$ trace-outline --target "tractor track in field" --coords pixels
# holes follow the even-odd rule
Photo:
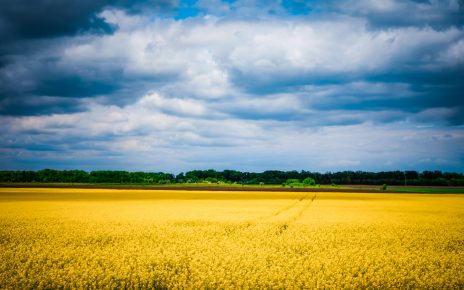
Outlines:
[[[265,223],[270,220],[279,216],[301,205],[305,202],[308,203],[304,204],[300,210],[286,220],[282,221],[283,222],[278,222],[277,229],[277,234],[282,234],[288,227],[291,224],[300,218],[303,214],[311,205],[317,197],[317,193],[316,193],[310,197],[309,193],[308,193],[292,203],[279,209],[268,215],[263,216],[251,221],[246,222],[244,226],[236,230],[245,230],[253,226],[257,225],[261,223]]]
[[[312,197],[310,201],[292,218],[289,220],[289,224],[290,223],[294,222],[299,219],[308,208],[312,205],[314,201],[317,197],[317,196],[316,192]]]
[[[305,200],[306,200],[309,194],[307,194],[305,195],[289,205],[286,206],[279,209],[275,211],[269,215],[264,216],[258,219],[260,221],[275,217],[295,207],[301,203]]]
[[[317,197],[317,194],[315,193],[310,200],[306,200],[309,202],[303,206],[303,208],[294,215],[291,217],[286,221],[282,223],[277,226],[276,235],[281,235],[288,229],[290,225],[299,219],[304,213],[312,204]],[[304,201],[302,200],[301,200],[299,201]]]

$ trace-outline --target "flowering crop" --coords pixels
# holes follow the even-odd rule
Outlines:
[[[259,192],[215,192],[73,189],[2,189],[0,191],[0,288],[24,289],[67,288],[117,289],[122,288],[214,289],[261,288],[435,288],[464,289],[464,195],[335,193]]]

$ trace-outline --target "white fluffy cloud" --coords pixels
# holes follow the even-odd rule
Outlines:
[[[177,79],[177,83],[159,85],[157,89],[198,98],[223,98],[254,86],[266,87],[280,81],[310,80],[331,77],[365,76],[374,73],[383,73],[393,70],[409,70],[410,66],[428,68],[433,65],[438,68],[445,63],[451,65],[453,59],[460,58],[462,49],[459,44],[464,38],[464,33],[458,29],[435,30],[428,27],[415,27],[399,28],[377,31],[368,29],[366,22],[361,19],[340,17],[335,19],[314,21],[296,21],[266,20],[255,22],[237,20],[227,21],[212,17],[197,18],[180,21],[162,20],[150,22],[137,16],[128,16],[120,11],[105,11],[102,15],[109,21],[121,28],[116,33],[75,43],[66,48],[61,58],[64,63],[94,66],[96,62],[108,62],[110,66],[117,66],[128,76],[160,77],[170,75]]]

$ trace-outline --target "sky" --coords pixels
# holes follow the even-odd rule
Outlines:
[[[0,0],[0,170],[71,169],[100,170],[160,171],[177,173],[194,169],[232,169],[248,171],[281,170],[340,171],[435,170],[464,172],[464,0],[346,0],[310,1],[288,0],[189,0],[79,0]]]

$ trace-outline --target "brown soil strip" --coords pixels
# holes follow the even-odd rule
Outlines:
[[[33,183],[29,184],[0,184],[0,188],[67,188],[90,189],[110,189],[129,190],[133,189],[140,190],[174,190],[197,191],[257,191],[280,192],[336,192],[359,193],[402,193],[398,191],[380,190],[374,188],[352,189],[342,188],[344,189],[336,188],[297,188],[275,187],[252,187],[214,186],[155,186],[147,185],[149,186],[127,185],[98,185],[76,184],[36,184]],[[409,194],[414,192],[408,191]]]

